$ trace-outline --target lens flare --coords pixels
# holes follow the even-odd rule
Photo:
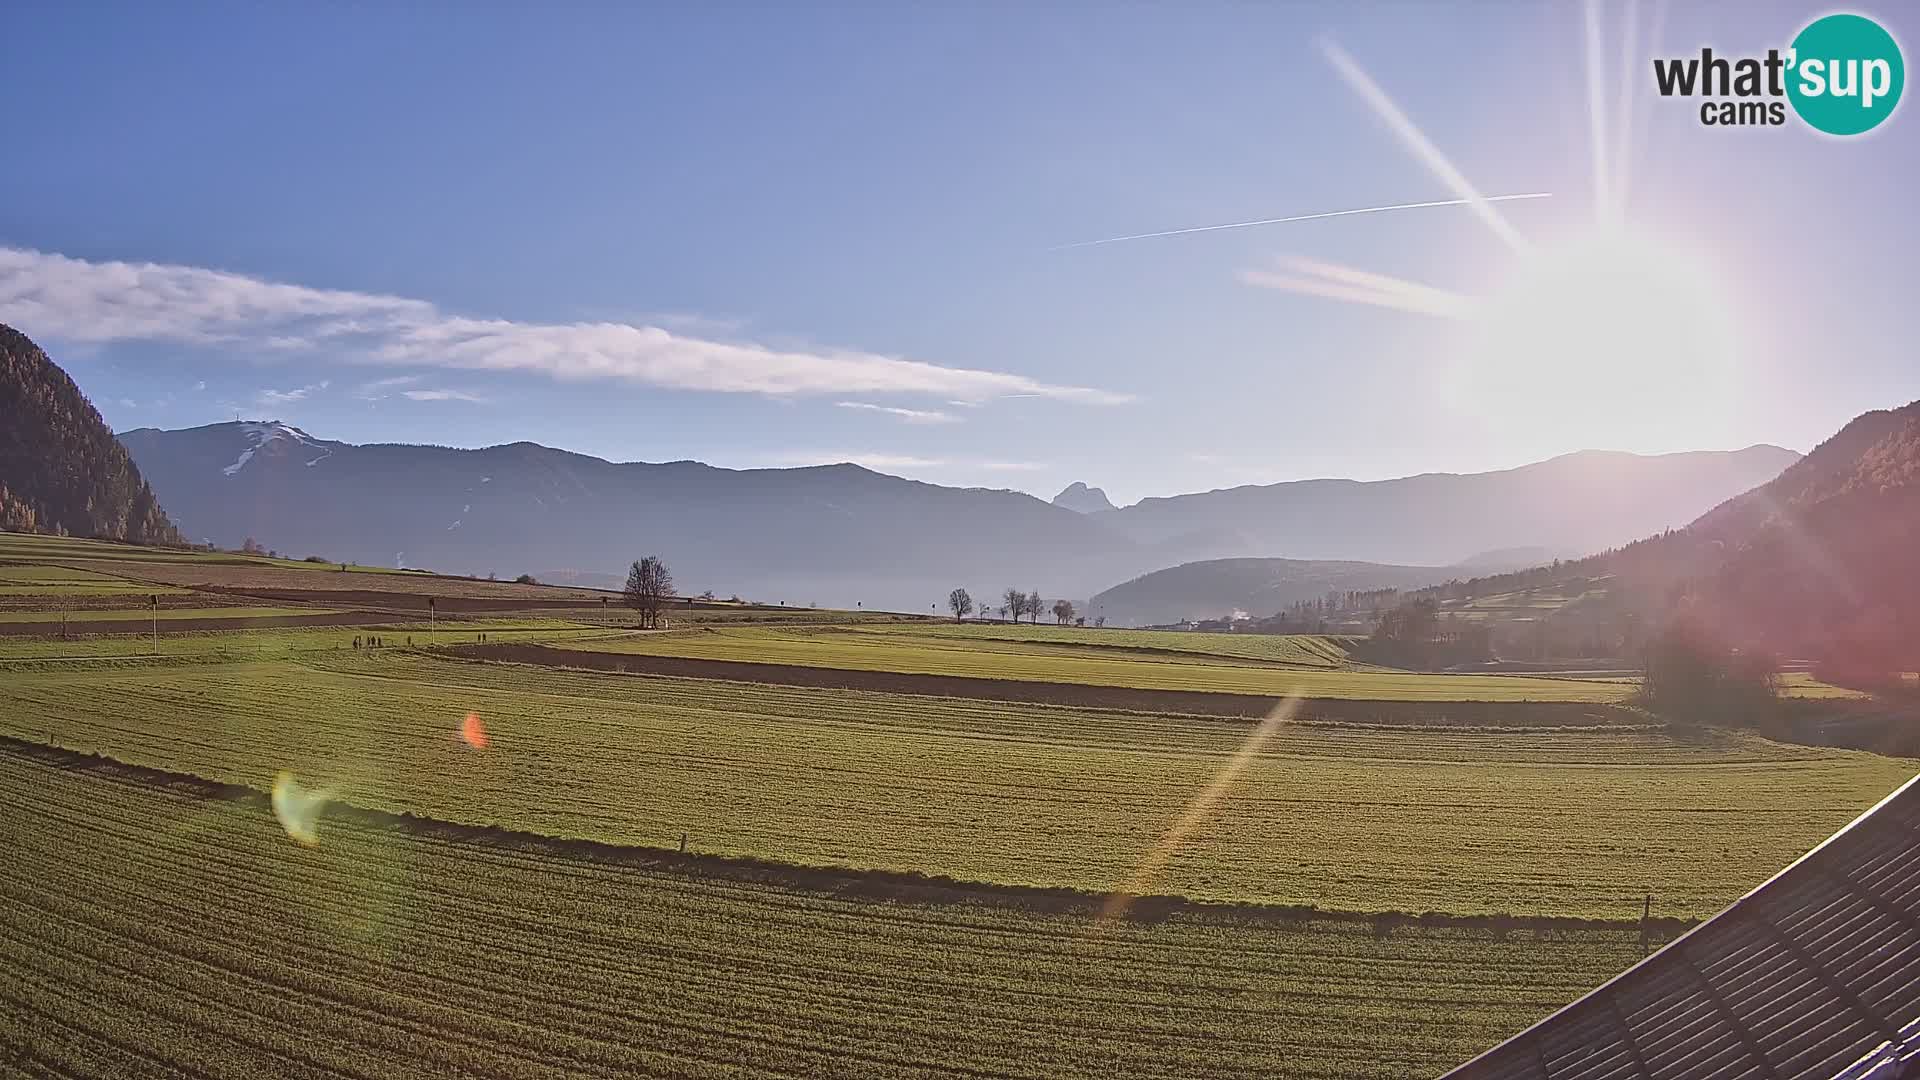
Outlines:
[[[1256,726],[1233,755],[1207,785],[1199,791],[1158,843],[1144,857],[1122,888],[1107,899],[1099,915],[1102,920],[1116,919],[1124,915],[1134,899],[1147,893],[1155,884],[1168,863],[1179,853],[1193,833],[1205,824],[1271,735],[1295,716],[1301,700],[1297,693],[1282,701]]]
[[[271,804],[274,814],[289,836],[307,846],[316,846],[319,840],[317,830],[319,820],[331,795],[326,791],[304,787],[296,779],[291,772],[282,770],[277,776],[271,794]]]
[[[471,747],[477,749],[487,748],[489,740],[483,724],[477,712],[468,712],[462,724],[460,734],[464,742]]]

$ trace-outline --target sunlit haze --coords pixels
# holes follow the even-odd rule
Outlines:
[[[1740,19],[1682,5],[1584,6],[1392,8],[1328,4],[1115,10],[765,11],[745,26],[718,10],[653,8],[598,13],[596,21],[475,10],[456,25],[408,8],[26,9],[10,15],[11,80],[45,92],[0,119],[16,167],[0,172],[0,316],[53,348],[117,430],[278,417],[324,438],[481,446],[526,439],[618,460],[698,460],[743,468],[849,460],[935,482],[1052,492],[1073,479],[1103,486],[1116,499],[1311,476],[1374,477],[1510,466],[1589,446],[1650,452],[1774,443],[1802,451],[1858,411],[1920,395],[1907,303],[1889,274],[1911,256],[1912,124],[1841,145],[1790,131],[1704,130],[1689,107],[1654,95],[1647,60],[1711,40],[1726,51],[1777,46],[1807,18],[1801,6],[1743,7]],[[1331,217],[1077,247],[1089,240],[1460,198],[1468,191],[1550,197]]]

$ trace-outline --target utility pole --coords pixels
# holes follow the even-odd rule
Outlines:
[[[430,596],[427,598],[430,611],[430,642],[436,640],[437,622],[437,601],[435,597]]]
[[[157,614],[158,594],[150,594],[149,599],[152,618],[152,637],[154,654],[158,656]]]

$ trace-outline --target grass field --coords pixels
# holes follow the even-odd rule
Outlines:
[[[453,661],[397,651],[373,655],[329,652],[294,660],[84,670],[24,665],[0,681],[0,733],[260,787],[284,768],[368,807],[639,845],[673,846],[684,831],[695,849],[812,864],[914,870],[971,880],[1106,889],[1120,886],[1247,738],[1251,725],[1231,721],[590,673]],[[1729,732],[1680,743],[1659,730],[1519,731],[1370,730],[1284,727],[1250,761],[1216,809],[1144,891],[1350,909],[1628,916],[1651,890],[1658,914],[1707,914],[1749,888],[1911,775],[1915,763],[1852,752],[1787,746]],[[482,717],[492,744],[475,756],[455,736],[469,710]]]
[[[0,532],[0,561],[63,564],[80,560],[101,560],[125,564],[131,568],[166,564],[271,568],[305,572],[338,571],[338,563],[308,563],[298,558],[275,558],[226,552],[212,552],[190,549],[136,546],[112,541],[18,533]],[[394,574],[407,573],[386,568],[352,564],[354,572]]]
[[[18,565],[0,564],[0,597],[17,596],[108,596],[163,593],[170,594],[184,591],[166,586],[154,586],[130,581],[122,577],[52,565]],[[5,540],[8,534],[0,534],[0,542]]]
[[[1408,927],[1377,941],[1362,927],[1311,922],[1291,928],[1189,919],[1094,926],[1088,919],[965,903],[940,906],[863,902],[787,886],[724,881],[325,820],[317,847],[293,844],[258,803],[223,801],[96,772],[74,772],[0,753],[0,848],[0,1067],[35,1075],[390,1078],[615,1076],[1070,1077],[1131,1076],[1385,1078],[1433,1075],[1571,998],[1637,957],[1631,931],[1546,939]]]
[[[1620,702],[1632,696],[1632,684],[1508,675],[1434,675],[1376,670],[1331,669],[1320,663],[1295,668],[1225,656],[1129,653],[1102,647],[836,627],[816,628],[734,628],[624,637],[580,644],[595,651],[800,665],[853,670],[884,671],[1189,691],[1405,701],[1525,701]]]
[[[604,627],[547,617],[511,617],[429,621],[399,621],[386,624],[308,628],[279,628],[193,632],[168,632],[163,608],[159,650],[161,659],[217,660],[222,659],[261,659],[312,653],[352,653],[353,640],[375,634],[385,636],[388,646],[446,644],[475,642],[482,632],[492,641],[538,641],[554,643],[569,638],[609,633]],[[153,642],[142,627],[134,632],[62,640],[57,637],[0,637],[0,663],[58,658],[95,659],[153,657]]]
[[[910,636],[966,640],[1025,642],[1065,645],[1082,650],[1090,648],[1192,654],[1274,662],[1293,666],[1330,668],[1351,664],[1343,638],[1326,635],[1281,635],[1213,633],[981,623],[926,622],[897,631]]]
[[[373,1077],[634,1075],[1404,1077],[1436,1074],[1583,992],[1638,957],[1635,931],[1536,929],[1530,915],[1632,921],[1649,892],[1658,916],[1708,915],[1794,858],[1915,772],[1916,761],[1647,723],[1636,710],[1577,706],[1581,727],[1539,702],[1620,702],[1636,690],[1634,678],[1415,674],[1353,664],[1343,639],[945,623],[877,614],[720,606],[668,612],[686,630],[640,635],[601,625],[611,614],[563,590],[0,536],[0,622],[37,626],[146,616],[125,591],[163,593],[158,656],[148,635],[0,639],[0,737],[0,828],[0,1074]],[[1429,703],[1355,717],[1349,704],[1262,733],[1246,720],[928,695],[924,678],[879,691],[597,672],[485,660],[585,654],[441,649],[484,636],[581,650],[1065,684],[1085,703],[1090,686]],[[278,829],[261,795],[283,772],[363,810],[336,805],[310,848]],[[199,631],[187,620],[316,614],[327,599],[386,625]],[[1137,907],[1140,917],[1101,921],[1090,912],[1115,889],[1221,903]],[[1436,914],[1376,939],[1372,912]],[[1852,694],[1790,674],[1787,693],[1815,698]],[[425,608],[421,595],[442,596],[438,623],[392,613]],[[1520,915],[1516,931],[1445,917]]]

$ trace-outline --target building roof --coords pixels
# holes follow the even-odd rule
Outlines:
[[[1913,1055],[1920,1016],[1920,777],[1916,777],[1846,827],[1730,906],[1612,980],[1498,1046],[1445,1074],[1445,1080],[1776,1080],[1850,1076],[1920,1077]],[[1847,1072],[1855,1066],[1872,1067],[1875,1054],[1893,1059],[1892,1072]]]

